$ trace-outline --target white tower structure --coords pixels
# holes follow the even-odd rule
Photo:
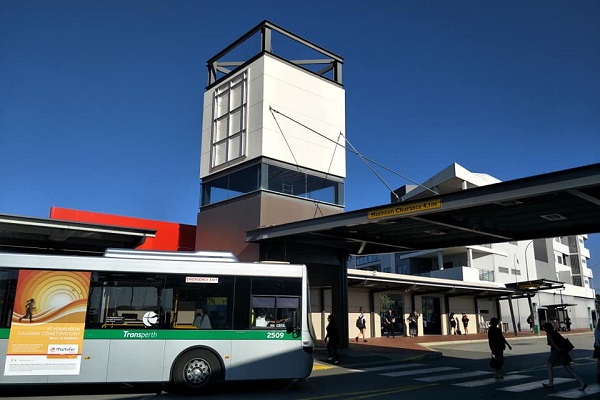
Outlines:
[[[340,213],[344,206],[343,188],[346,167],[344,146],[345,138],[345,93],[342,83],[342,58],[294,34],[267,21],[263,22],[208,61],[208,83],[204,96],[200,170],[202,186],[196,248],[233,251],[241,260],[255,261],[259,259],[258,246],[246,243],[245,232],[260,227]],[[230,61],[230,57],[240,57],[235,53],[255,37],[260,38],[260,49],[247,59]],[[281,40],[278,46],[273,45],[276,39]]]

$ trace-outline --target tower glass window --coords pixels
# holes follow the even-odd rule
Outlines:
[[[213,116],[211,146],[211,161],[212,167],[220,166],[245,155],[247,123],[246,119],[247,111],[247,72],[244,72],[228,82],[224,85],[215,90],[213,102]]]
[[[212,204],[259,190],[265,190],[330,204],[343,205],[343,181],[339,178],[335,179],[331,177],[317,176],[310,174],[306,171],[296,168],[295,170],[263,162],[249,165],[228,174],[206,180],[202,184],[202,195],[201,206]]]

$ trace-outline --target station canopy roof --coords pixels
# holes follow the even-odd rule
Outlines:
[[[531,297],[535,295],[538,291],[543,290],[560,289],[564,288],[564,283],[557,281],[545,279],[536,279],[538,280],[533,280],[505,283],[505,287],[512,290],[511,298],[518,298]]]
[[[563,303],[559,304],[555,304],[543,305],[540,307],[544,308],[560,310],[564,310],[568,307],[572,307],[577,306],[577,304],[569,303]]]
[[[103,253],[108,248],[120,248],[133,249],[144,243],[146,237],[155,237],[156,231],[152,230],[113,226],[47,219],[0,214],[0,251],[31,251],[67,253]]]
[[[363,255],[464,246],[593,233],[600,232],[600,163],[513,180],[405,202],[396,203],[333,215],[252,230],[247,232],[247,241],[261,244],[305,246],[312,249],[327,248],[354,255]]]
[[[455,296],[468,295],[480,297],[501,297],[507,295],[513,294],[513,289],[507,289],[504,284],[492,282],[475,282],[410,275],[406,275],[354,269],[348,269],[348,273],[347,278],[349,287],[365,287],[374,292],[403,292],[421,295],[428,294],[441,293],[451,296]]]

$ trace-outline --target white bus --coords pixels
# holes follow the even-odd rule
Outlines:
[[[211,252],[167,252],[108,249],[102,257],[6,253],[0,253],[0,355],[5,372],[0,377],[0,384],[131,383],[164,383],[167,390],[200,393],[220,381],[272,379],[303,379],[310,375],[313,363],[314,331],[310,319],[309,285],[305,266],[276,263],[241,263],[231,253]]]

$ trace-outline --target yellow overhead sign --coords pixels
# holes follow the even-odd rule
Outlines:
[[[371,211],[367,214],[368,219],[375,219],[394,216],[399,215],[415,213],[435,209],[441,208],[441,200],[437,199],[421,202],[412,203],[406,204],[399,204],[395,206],[373,211]]]

